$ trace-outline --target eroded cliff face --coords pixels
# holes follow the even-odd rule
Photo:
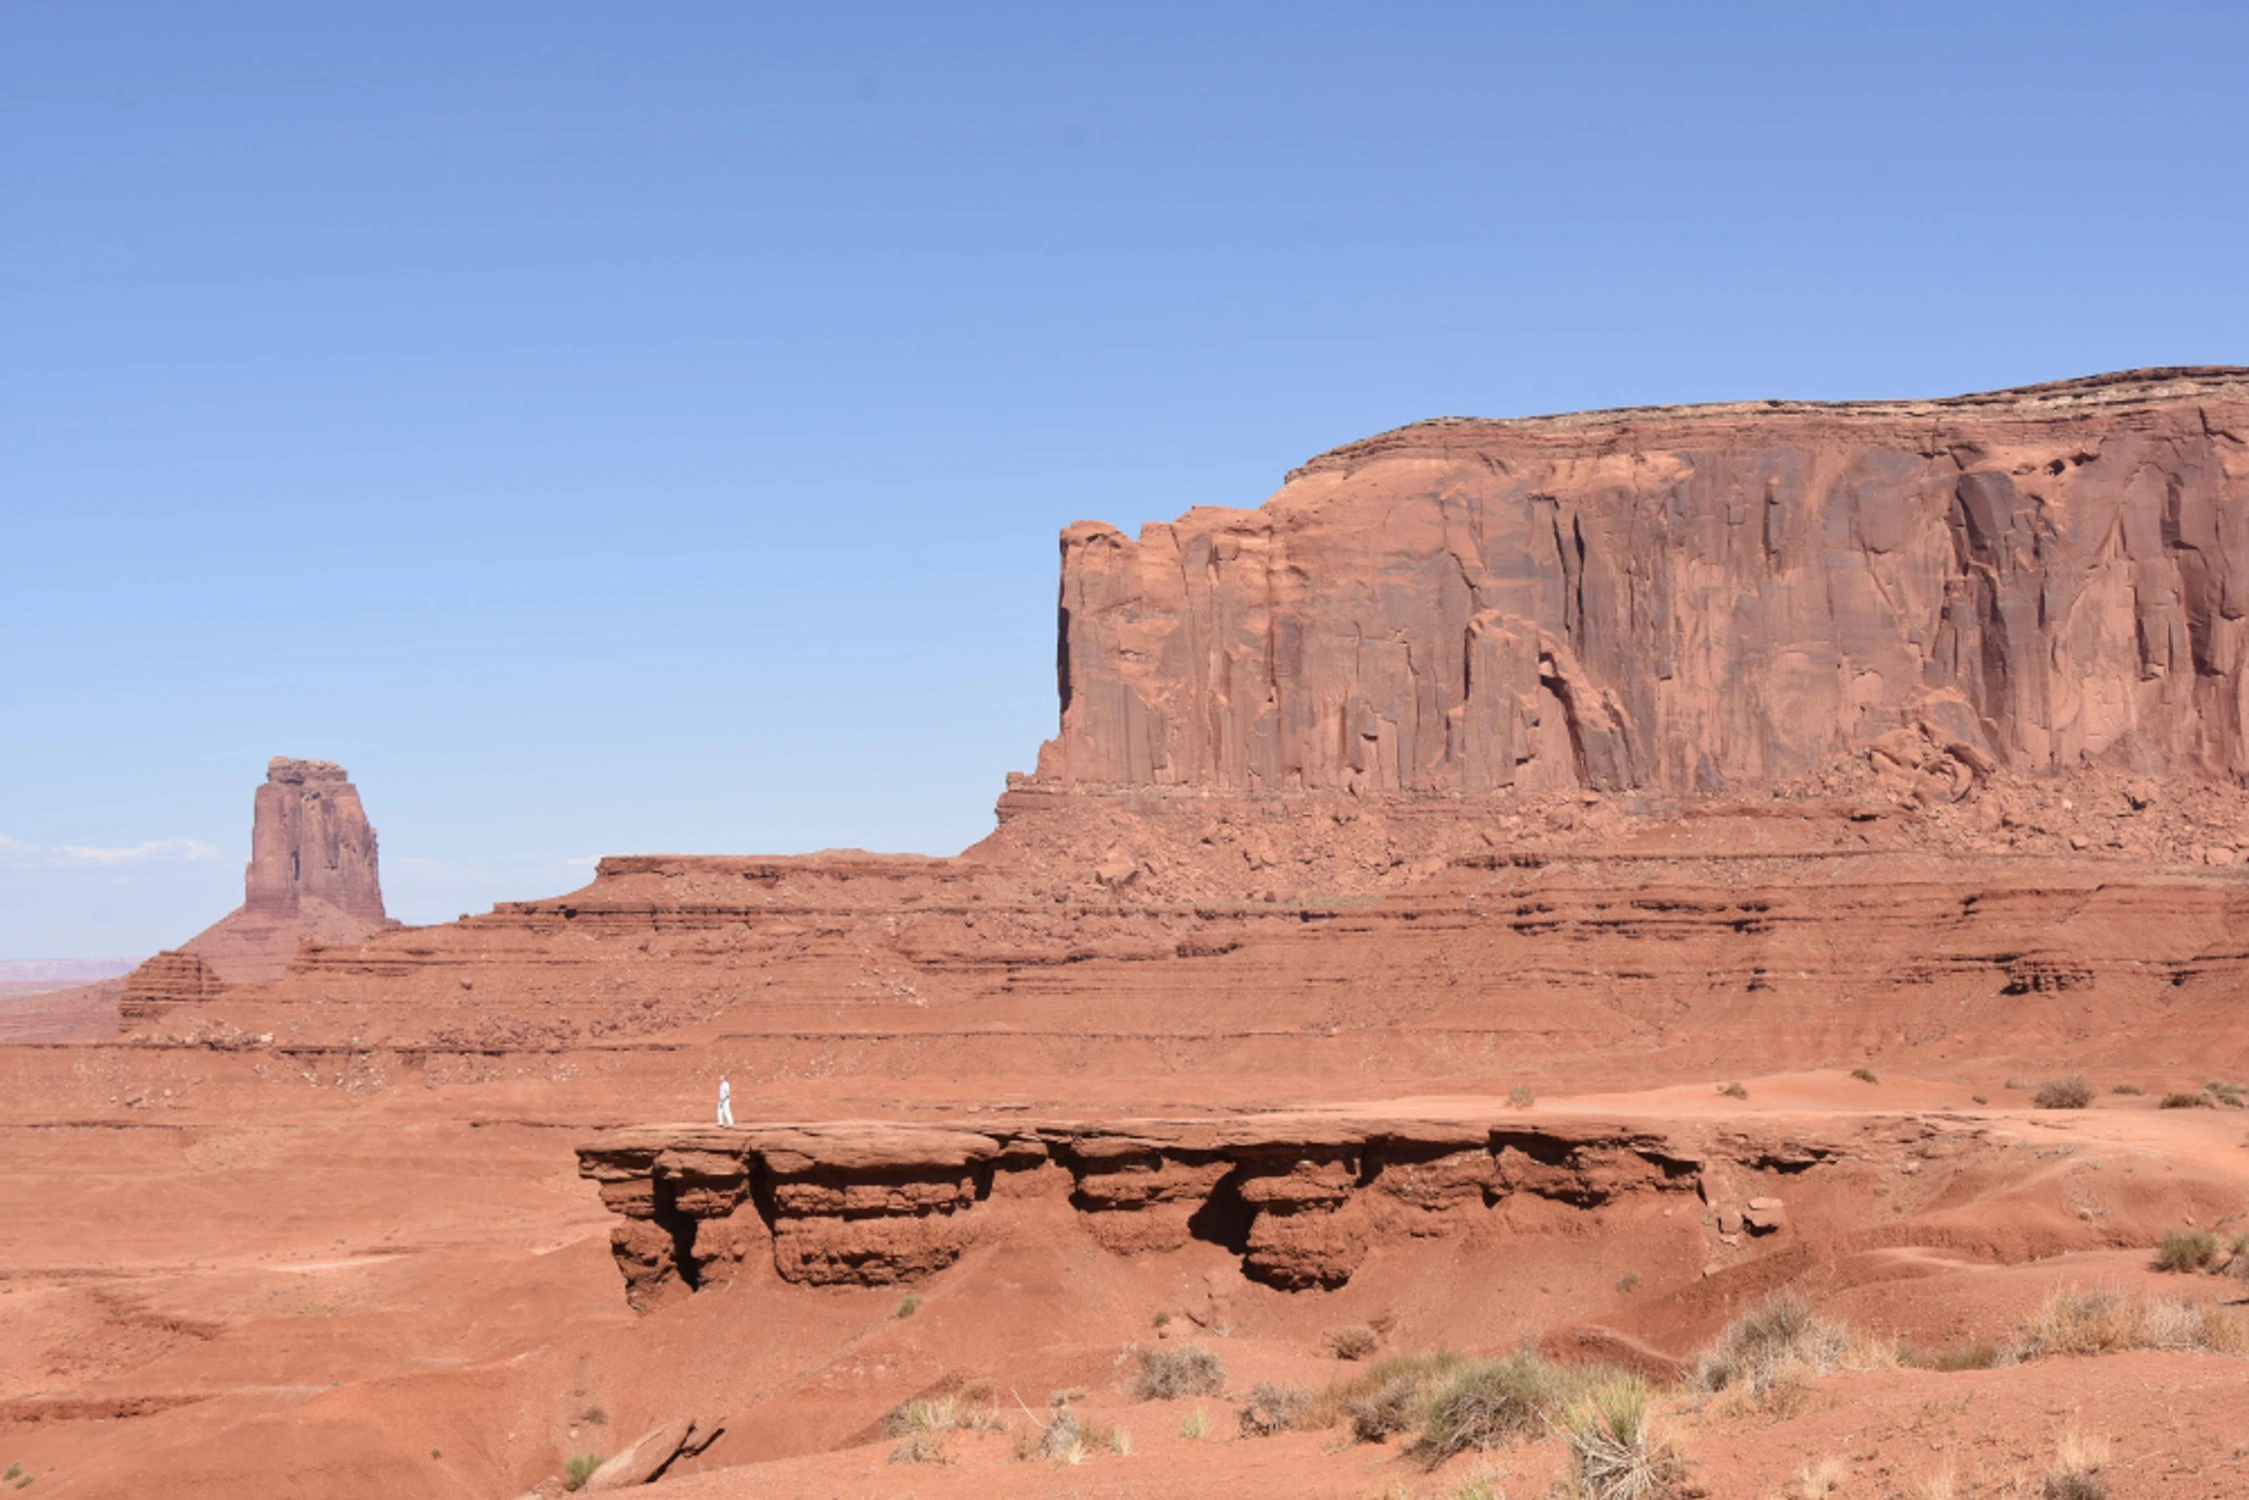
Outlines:
[[[623,1218],[611,1238],[631,1303],[642,1308],[770,1266],[787,1283],[877,1285],[917,1281],[952,1264],[977,1237],[988,1199],[1063,1194],[1100,1247],[1124,1255],[1178,1250],[1194,1238],[1228,1246],[1251,1279],[1289,1290],[1345,1284],[1375,1241],[1392,1235],[1420,1238],[1461,1233],[1493,1206],[1517,1196],[1591,1210],[1632,1196],[1704,1193],[1704,1151],[1639,1127],[1595,1122],[1263,1115],[1222,1122],[1143,1121],[1104,1127],[1052,1123],[976,1130],[863,1122],[729,1128],[651,1127],[616,1132],[578,1148],[581,1174],[598,1182],[604,1203]],[[1760,1145],[1748,1156],[1802,1167],[1825,1158],[1830,1148]]]
[[[1098,522],[1062,534],[1060,734],[1042,750],[1038,780],[1051,785],[1530,794],[1575,787],[1708,794],[1793,777],[1901,727],[2024,772],[2102,761],[2144,770],[2243,779],[2249,633],[2249,369],[2141,372],[1933,402],[1740,404],[1415,425],[1322,455],[1257,511],[1201,508],[1130,538]]]

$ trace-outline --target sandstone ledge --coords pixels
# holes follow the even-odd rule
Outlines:
[[[1444,1234],[1516,1194],[1588,1210],[1636,1195],[1701,1192],[1706,1148],[1629,1122],[1493,1113],[1415,1116],[1335,1112],[1278,1113],[1211,1120],[1145,1120],[1098,1124],[1011,1122],[982,1129],[863,1121],[709,1126],[646,1126],[610,1131],[578,1147],[581,1175],[598,1183],[604,1203],[623,1218],[611,1238],[631,1303],[640,1308],[771,1266],[783,1281],[812,1284],[906,1284],[949,1266],[974,1240],[994,1198],[1062,1194],[1096,1243],[1122,1254],[1174,1249],[1200,1238],[1239,1253],[1248,1276],[1288,1290],[1345,1283],[1378,1236]],[[1726,1142],[1728,1159],[1811,1166],[1836,1149],[1740,1139]]]

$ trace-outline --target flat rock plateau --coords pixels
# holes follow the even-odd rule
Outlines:
[[[999,796],[996,831],[961,855],[612,856],[584,888],[425,928],[384,915],[371,826],[340,767],[281,759],[259,792],[245,908],[118,983],[0,1030],[0,1466],[55,1495],[518,1496],[653,1485],[660,1496],[1543,1495],[1573,1465],[1568,1404],[1450,1457],[1367,1415],[1434,1350],[1635,1372],[1680,1460],[1673,1495],[2040,1496],[2072,1452],[2101,1495],[2249,1495],[2249,1160],[2249,370],[2178,368],[1929,402],[1739,404],[1417,424],[1313,458],[1257,510],[1200,509],[1131,537],[1089,521],[1062,533],[1057,734]],[[1783,1293],[1848,1331],[1775,1378],[1711,1388],[1715,1340]],[[2156,1269],[2169,1231],[2216,1236],[2202,1270]],[[2050,1331],[2088,1293],[2111,1332],[2075,1346]],[[2087,1107],[2057,1109],[2046,1082],[2077,1077]],[[722,1073],[740,1125],[710,1123]],[[1148,1394],[1149,1361],[1185,1386]]]

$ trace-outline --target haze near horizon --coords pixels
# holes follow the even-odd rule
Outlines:
[[[1,366],[0,704],[0,959],[143,953],[181,941],[239,902],[253,790],[275,753],[344,763],[380,832],[389,909],[417,923],[578,885],[598,853],[961,848],[990,828],[993,798],[1054,728],[1054,535],[1081,516],[1133,527],[1200,505],[1254,506],[1312,453],[1415,419],[1726,399],[1930,397],[2158,364],[2249,363],[2249,136],[2236,102],[2249,14],[2225,5],[1901,7],[1847,16],[1798,7],[1294,8],[775,12],[400,5],[366,13],[100,5],[0,14],[6,361]]]

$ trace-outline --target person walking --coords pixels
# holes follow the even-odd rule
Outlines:
[[[735,1123],[731,1102],[731,1093],[730,1084],[726,1076],[722,1075],[718,1089],[717,1124],[723,1127],[732,1127]]]

